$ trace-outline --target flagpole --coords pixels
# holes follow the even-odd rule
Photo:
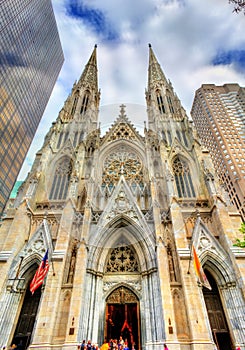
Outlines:
[[[190,266],[192,258],[192,252],[193,240],[193,236],[194,232],[192,232],[192,233],[189,249],[190,249],[189,264],[187,274],[190,274]],[[200,213],[199,210],[196,210],[192,215],[197,218],[200,217]]]
[[[187,274],[190,274],[190,266],[192,258],[192,250],[193,240],[192,238],[190,244],[189,248],[190,250],[189,261]]]
[[[51,256],[51,261],[53,273],[53,276],[57,275],[56,274],[54,269],[53,258]]]

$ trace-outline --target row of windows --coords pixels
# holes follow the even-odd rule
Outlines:
[[[188,197],[192,198],[196,196],[190,170],[187,162],[177,156],[174,161],[172,166],[178,195],[181,198],[188,198]],[[61,200],[66,198],[68,191],[69,184],[72,172],[72,163],[68,158],[59,162],[56,168],[51,188],[50,195],[50,199],[57,200]],[[115,187],[115,183],[110,183],[111,187]]]
[[[74,134],[73,143],[73,147],[77,147],[82,141],[84,137],[84,132],[82,131],[76,131]],[[69,132],[62,131],[59,136],[59,138],[57,144],[57,148],[59,148],[63,146],[66,142],[68,140]]]
[[[164,104],[163,98],[159,90],[158,92],[157,90],[156,94],[157,98],[157,102],[159,110],[161,114],[165,114],[166,112],[166,110]],[[174,113],[174,108],[173,106],[171,97],[168,94],[167,96],[167,100],[169,109],[171,113]]]
[[[89,92],[87,91],[83,97],[82,102],[82,104],[80,110],[80,114],[84,114],[86,113],[89,101]],[[77,91],[75,95],[71,112],[71,115],[75,115],[74,114],[76,110],[79,98],[79,91]]]
[[[176,132],[178,140],[182,143],[184,143],[184,144],[187,148],[189,145],[186,135],[186,131],[181,131],[177,130]],[[172,136],[170,131],[168,129],[166,135],[164,131],[162,131],[162,139],[168,142],[169,145],[173,144],[172,143]]]

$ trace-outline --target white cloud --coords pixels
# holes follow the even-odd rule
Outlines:
[[[140,125],[145,119],[145,89],[147,85],[148,53],[148,43],[150,43],[167,78],[171,80],[174,88],[188,114],[190,111],[195,91],[204,83],[213,83],[217,85],[234,81],[244,87],[245,83],[244,71],[239,73],[232,64],[228,66],[212,66],[212,60],[220,50],[228,50],[241,49],[245,48],[244,25],[244,16],[232,13],[232,6],[225,0],[188,0],[184,1],[170,0],[103,0],[89,0],[83,1],[88,7],[102,12],[109,28],[119,36],[114,40],[108,40],[108,33],[101,32],[94,30],[81,19],[68,16],[65,5],[74,0],[53,0],[53,4],[65,58],[64,64],[28,156],[29,160],[34,158],[35,153],[41,146],[45,135],[52,123],[56,118],[75,81],[79,78],[92,52],[94,44],[98,44],[98,62],[99,86],[101,90],[101,123],[108,124],[115,120],[119,112],[119,105],[123,103],[130,106],[126,110],[129,119]],[[25,177],[27,164],[21,173],[19,179]],[[78,4],[83,4],[81,0],[77,0]]]

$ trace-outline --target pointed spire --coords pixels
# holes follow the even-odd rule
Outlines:
[[[98,90],[98,86],[97,71],[98,71],[97,66],[97,44],[96,46],[95,44],[94,49],[90,57],[78,82],[78,85],[86,85],[88,84],[97,91]]]
[[[149,58],[148,77],[148,90],[150,90],[150,89],[154,83],[158,82],[164,84],[168,84],[167,80],[162,70],[160,65],[157,60],[151,46],[151,44],[149,44]]]

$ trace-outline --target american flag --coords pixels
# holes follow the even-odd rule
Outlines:
[[[47,250],[42,260],[40,265],[37,270],[30,284],[30,290],[32,294],[36,291],[35,290],[41,286],[47,273],[49,268],[48,257],[48,250]]]

